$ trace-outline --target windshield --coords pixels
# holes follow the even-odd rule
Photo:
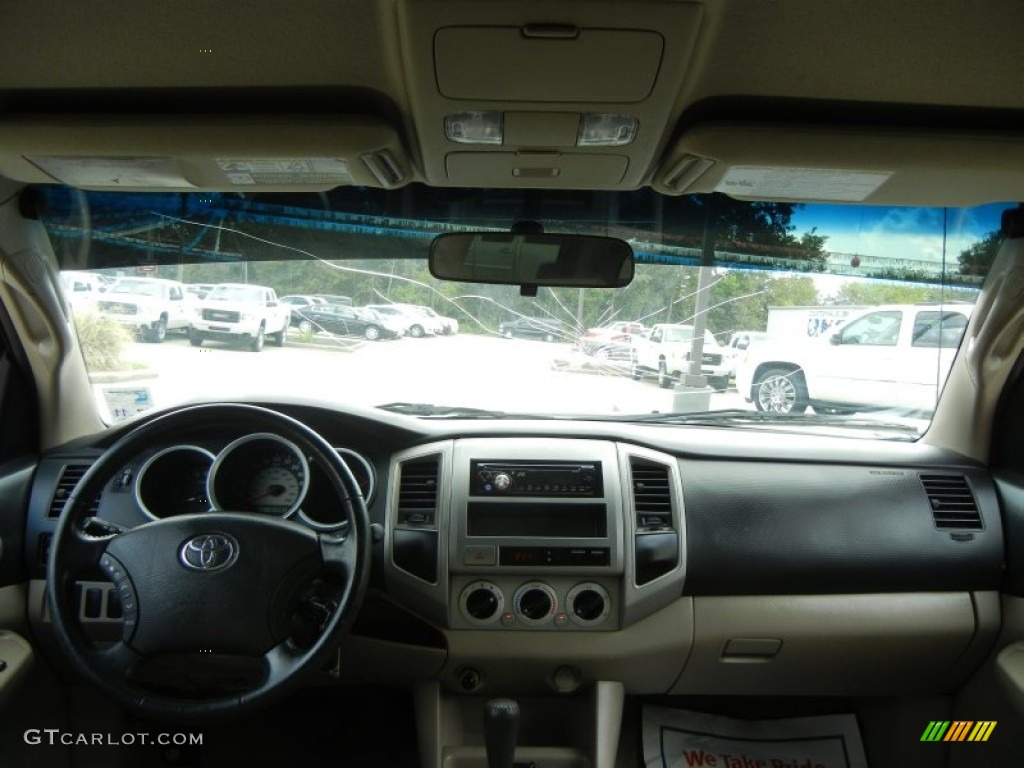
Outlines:
[[[742,202],[719,196],[663,197],[651,190],[615,194],[431,189],[415,185],[395,192],[344,187],[323,195],[208,195],[83,193],[59,187],[41,188],[45,224],[64,269],[119,280],[112,291],[152,287],[132,275],[170,279],[191,286],[214,286],[205,298],[176,303],[166,316],[166,337],[154,331],[161,316],[124,315],[122,306],[101,301],[72,304],[87,364],[96,376],[97,402],[105,420],[132,417],[139,409],[117,407],[128,389],[149,409],[210,398],[295,396],[373,406],[414,403],[422,415],[468,412],[631,419],[641,415],[718,412],[761,413],[761,419],[732,420],[732,426],[792,425],[800,415],[800,429],[872,422],[874,439],[890,424],[899,440],[925,431],[997,246],[1001,204],[965,210]],[[505,231],[526,219],[551,232],[612,236],[629,241],[637,258],[635,279],[625,288],[540,288],[533,297],[514,286],[443,282],[430,276],[425,259],[433,236],[454,231]],[[356,311],[312,313],[297,305],[265,306],[265,288],[286,296],[340,297]],[[97,354],[95,325],[112,329]],[[117,369],[131,372],[130,385],[116,382]]]
[[[123,279],[118,279],[109,289],[109,293],[124,293],[156,297],[161,296],[161,288],[159,284],[143,280]]]

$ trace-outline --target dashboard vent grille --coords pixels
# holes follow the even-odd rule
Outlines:
[[[433,526],[438,498],[439,455],[404,462],[400,467],[398,506],[398,524]]]
[[[975,530],[979,531],[983,529],[980,513],[966,477],[959,475],[920,475],[921,481],[930,503],[936,527],[940,530]]]
[[[63,467],[54,493],[47,511],[47,518],[51,519],[58,518],[63,510],[68,497],[75,489],[89,468],[90,464],[68,464]],[[99,497],[98,493],[89,508],[89,515],[96,515],[99,505]]]
[[[672,503],[669,468],[663,464],[633,458],[630,463],[633,499],[637,520],[637,529],[644,531],[672,529]]]

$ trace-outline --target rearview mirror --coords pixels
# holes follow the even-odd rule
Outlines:
[[[444,233],[432,241],[429,258],[430,273],[436,278],[453,281],[532,286],[585,287],[624,287],[632,281],[634,274],[634,259],[632,249],[625,241],[607,237],[558,234],[538,234],[482,233]]]

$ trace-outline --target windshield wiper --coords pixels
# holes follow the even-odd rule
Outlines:
[[[659,412],[618,417],[621,420],[643,423],[686,425],[788,425],[825,426],[855,429],[870,429],[900,432],[916,438],[920,436],[920,428],[910,424],[866,418],[852,418],[848,416],[823,414],[786,414],[738,409],[723,409],[714,411],[685,413],[663,413]]]
[[[425,403],[403,402],[399,401],[376,406],[381,409],[401,414],[413,416],[443,418],[469,418],[492,419],[508,418],[513,416],[507,412],[460,406],[444,406]]]

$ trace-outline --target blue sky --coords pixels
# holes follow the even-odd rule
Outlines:
[[[921,259],[937,262],[942,260],[944,208],[909,207],[905,208],[815,204],[799,208],[791,218],[798,236],[813,227],[830,238],[825,245],[827,250],[845,253],[905,259]],[[1001,211],[1016,204],[1001,203],[982,206],[970,209],[944,209],[947,228],[945,240],[946,258],[954,263],[962,250],[999,226]]]

